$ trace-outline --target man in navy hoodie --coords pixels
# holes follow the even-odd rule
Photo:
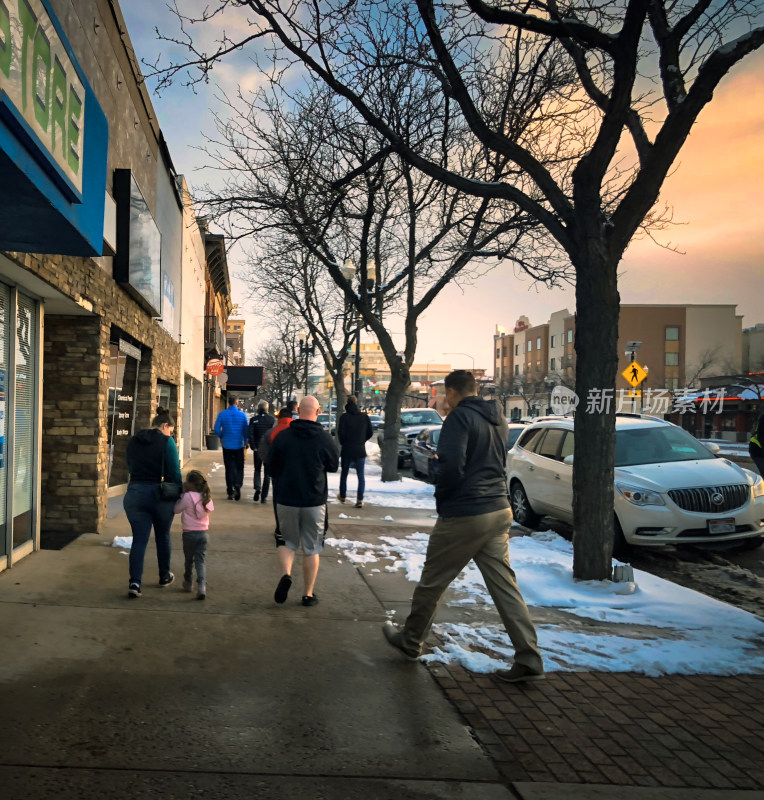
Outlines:
[[[441,596],[471,559],[478,566],[515,650],[514,664],[510,670],[497,670],[496,677],[509,683],[544,679],[543,665],[534,627],[510,565],[508,550],[508,535],[512,522],[505,473],[507,422],[496,403],[479,398],[474,376],[466,370],[456,370],[445,378],[446,399],[451,409],[443,425],[438,444],[435,494],[438,519],[431,534],[421,578],[414,592],[411,611],[401,630],[388,623],[383,630],[388,642],[411,660],[417,660],[434,619]]]
[[[240,500],[243,481],[244,467],[244,451],[248,443],[248,436],[249,422],[246,414],[238,408],[236,395],[228,395],[228,408],[219,413],[214,426],[214,432],[220,437],[222,446],[228,499]]]
[[[328,493],[327,472],[336,472],[339,465],[339,454],[334,440],[317,421],[319,405],[315,396],[305,396],[298,406],[298,418],[273,439],[267,461],[273,481],[277,515],[282,541],[277,548],[282,575],[275,592],[274,599],[276,603],[285,603],[292,581],[291,573],[296,551],[302,546],[304,588],[302,606],[314,606],[319,601],[313,591],[319,567],[319,555],[323,547]]]

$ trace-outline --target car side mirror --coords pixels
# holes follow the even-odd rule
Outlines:
[[[572,454],[568,455],[563,459],[563,463],[570,465],[572,465],[574,460],[574,456],[575,455]]]
[[[712,453],[716,455],[721,451],[721,447],[717,444],[712,442],[703,442],[704,446]]]

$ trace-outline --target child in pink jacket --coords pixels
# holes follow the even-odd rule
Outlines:
[[[174,508],[175,514],[181,514],[183,548],[185,559],[185,568],[183,584],[183,591],[192,592],[192,565],[196,567],[197,583],[197,599],[204,600],[206,596],[206,582],[205,559],[208,540],[209,514],[214,508],[209,486],[204,475],[199,470],[190,470],[187,475],[183,487],[183,493]]]

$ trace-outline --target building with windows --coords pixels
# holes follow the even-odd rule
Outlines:
[[[628,390],[633,388],[621,373],[631,364],[631,352],[648,375],[638,389],[675,391],[699,386],[700,379],[707,374],[732,374],[743,369],[743,344],[742,317],[736,313],[736,306],[716,304],[622,304],[620,308],[616,389]],[[549,390],[558,384],[574,388],[575,374],[575,315],[563,309],[552,314],[546,323],[533,326],[525,315],[519,318],[511,334],[498,325],[494,337],[494,367],[497,390],[503,398],[507,412],[516,417],[537,415],[549,411]],[[745,340],[755,348],[757,340],[752,332]],[[626,351],[629,342],[639,343],[634,350]]]
[[[219,247],[196,223],[183,179],[175,172],[116,0],[94,0],[85,15],[77,0],[31,1],[3,5],[6,64],[0,71],[0,484],[0,571],[38,548],[45,534],[97,532],[109,514],[109,501],[124,492],[127,479],[124,450],[133,431],[149,426],[158,405],[166,406],[177,419],[176,433],[181,457],[202,446],[205,368],[202,310],[210,278],[210,258],[220,258]],[[231,294],[226,274],[217,291]]]
[[[233,365],[245,365],[245,360],[244,335],[245,329],[245,320],[238,318],[229,318],[226,323],[226,344],[228,359],[229,363]]]

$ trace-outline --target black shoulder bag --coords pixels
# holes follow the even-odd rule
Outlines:
[[[181,496],[181,486],[174,482],[165,480],[165,464],[166,444],[165,442],[162,454],[162,473],[161,482],[159,488],[159,500],[168,501],[176,502]]]

